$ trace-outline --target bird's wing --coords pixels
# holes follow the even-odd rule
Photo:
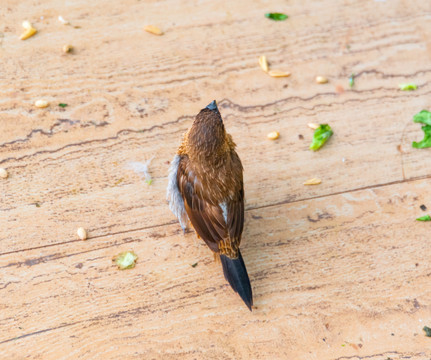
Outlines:
[[[214,252],[221,252],[236,257],[242,233],[244,220],[244,194],[241,181],[241,188],[234,200],[230,200],[222,205],[210,200],[205,194],[204,189],[191,168],[189,160],[187,156],[182,156],[178,168],[177,177],[177,181],[180,192],[184,200],[185,208],[189,218],[193,226],[197,233]]]

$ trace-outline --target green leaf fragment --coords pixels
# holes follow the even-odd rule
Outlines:
[[[413,121],[416,123],[422,123],[426,125],[431,125],[431,112],[430,112],[426,110],[422,110],[422,111],[415,115],[414,114]]]
[[[126,251],[128,252],[123,252],[114,257],[113,260],[117,265],[119,269],[123,270],[126,269],[130,269],[135,267],[136,261],[139,257],[132,251]]]
[[[428,337],[431,337],[431,328],[427,326],[424,326],[423,331],[425,331],[425,335]]]
[[[424,138],[422,141],[418,142],[413,142],[411,147],[419,149],[431,147],[431,125],[426,125],[421,127],[424,133]]]
[[[191,265],[193,268],[194,268],[199,264],[197,262]]]
[[[57,105],[63,108],[64,108],[69,105],[64,103],[60,103]]]
[[[420,123],[425,124],[422,128],[422,129],[424,133],[424,138],[422,141],[418,142],[413,142],[412,145],[413,148],[419,148],[417,149],[431,147],[431,114],[430,112],[426,110],[422,110],[422,111],[415,115],[414,114],[413,121],[416,123]]]
[[[399,84],[399,88],[403,91],[410,91],[415,90],[417,89],[417,85],[413,83],[406,83],[404,84]]]
[[[351,76],[349,78],[349,85],[351,89],[354,85],[355,81],[355,74],[351,74]]]
[[[424,132],[424,138],[422,141],[418,142],[413,142],[411,147],[419,149],[431,147],[431,126],[429,125],[425,125],[427,126],[423,126],[422,129]]]
[[[285,14],[281,13],[266,13],[265,16],[266,17],[275,21],[283,21],[287,19],[289,17]]]
[[[431,221],[431,217],[430,215],[426,215],[421,217],[420,217],[415,220],[419,221]]]
[[[315,131],[313,136],[313,140],[309,148],[314,151],[316,151],[320,149],[328,140],[333,134],[333,132],[331,128],[328,124],[321,124]]]
[[[149,179],[145,180],[145,183],[148,183],[146,184],[151,185],[153,181],[152,179]]]

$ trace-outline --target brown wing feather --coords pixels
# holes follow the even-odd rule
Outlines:
[[[177,174],[177,181],[180,192],[184,200],[185,208],[191,223],[199,236],[202,238],[212,251],[226,253],[236,257],[242,233],[244,220],[244,194],[241,180],[241,188],[234,200],[228,201],[227,206],[227,224],[225,221],[222,208],[215,201],[205,198],[205,190],[191,167],[189,160],[187,155],[183,155],[180,161]]]
[[[244,221],[244,193],[242,183],[241,185],[241,189],[238,195],[238,198],[234,201],[229,202],[228,213],[228,224],[229,234],[231,239],[236,239],[239,246],[243,229]]]

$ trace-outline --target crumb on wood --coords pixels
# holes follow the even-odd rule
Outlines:
[[[339,94],[340,94],[344,93],[344,87],[340,84],[339,84],[335,86],[335,91]]]
[[[124,180],[124,178],[121,178],[117,180],[114,184],[114,186],[116,186],[123,182]]]

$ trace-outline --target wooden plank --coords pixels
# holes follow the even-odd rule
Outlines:
[[[10,179],[2,184],[1,211],[6,220],[6,230],[0,236],[0,253],[72,241],[76,227],[84,223],[98,236],[168,223],[174,219],[163,203],[168,165],[183,132],[190,126],[193,116],[211,99],[218,98],[228,130],[234,137],[244,164],[247,207],[253,208],[427,176],[430,162],[424,151],[411,149],[410,142],[421,137],[420,127],[411,121],[412,115],[428,105],[431,74],[428,59],[430,30],[419,26],[427,17],[426,6],[392,12],[382,4],[362,5],[369,15],[360,20],[348,10],[334,14],[335,5],[312,8],[312,15],[303,13],[303,5],[291,9],[294,16],[285,23],[272,23],[262,16],[265,6],[249,10],[243,2],[234,11],[247,16],[247,21],[236,20],[229,8],[217,12],[211,23],[178,24],[174,26],[155,9],[161,23],[166,23],[166,36],[156,37],[142,32],[139,16],[129,22],[128,14],[143,14],[148,10],[135,2],[115,10],[119,18],[107,19],[105,14],[90,20],[79,7],[67,8],[67,16],[82,28],[77,29],[59,24],[53,12],[42,15],[44,19],[35,23],[42,31],[27,42],[16,42],[18,17],[31,16],[12,11],[6,22],[9,31],[4,33],[2,50],[11,56],[4,67],[12,76],[0,84],[3,99],[0,105],[0,165],[9,169]],[[305,125],[310,122],[330,123],[336,132],[328,145],[316,154],[307,150],[313,133]],[[138,176],[125,169],[129,161],[146,160],[154,156],[151,170],[156,181],[150,189],[141,183]],[[257,56],[266,53],[272,65],[292,71],[292,78],[274,79],[264,74],[257,65]],[[397,83],[405,81],[417,81],[420,90],[413,93],[398,92]],[[214,33],[215,22],[224,29],[203,52],[201,40]],[[47,110],[35,110],[31,103],[41,96],[53,102]],[[65,40],[76,45],[76,53],[68,57],[58,53]],[[119,42],[126,41],[132,49],[140,48],[131,59],[128,51],[118,51]],[[322,177],[322,186],[304,187],[302,182],[312,177]],[[313,76],[323,74],[331,78],[328,85],[314,85]],[[276,142],[269,142],[265,136],[271,130],[279,130],[282,137]],[[347,77],[353,72],[358,74],[354,90],[347,90]],[[172,0],[159,7],[171,6],[175,9],[181,6]],[[341,84],[347,91],[339,95],[334,87]],[[250,19],[258,19],[260,27],[250,27]],[[65,101],[69,106],[64,110],[55,105]],[[350,22],[347,28],[342,27],[345,15]],[[22,236],[24,226],[31,241]],[[24,56],[28,51],[36,52],[37,56]],[[383,18],[375,17],[375,12],[388,15]],[[239,34],[234,43],[230,34]],[[36,201],[42,208],[33,208]]]
[[[140,133],[136,130],[120,130],[120,134],[102,141],[81,141],[58,151],[38,154],[32,158],[10,161],[10,177],[2,186],[2,213],[6,220],[6,231],[0,235],[1,253],[73,240],[76,227],[84,225],[90,228],[94,237],[168,223],[174,220],[165,203],[166,175],[181,134],[193,121],[188,117],[173,121],[147,132]],[[411,119],[395,117],[401,106],[409,107],[416,99],[411,95],[402,95],[386,104],[394,106],[390,116],[381,120],[382,125],[374,131],[381,100],[370,98],[352,120],[346,121],[352,111],[343,105],[331,105],[331,112],[320,112],[320,120],[333,126],[335,134],[328,145],[316,154],[307,149],[313,133],[305,124],[316,120],[314,111],[286,120],[277,115],[261,116],[254,120],[255,115],[248,115],[243,122],[240,111],[230,114],[229,101],[221,102],[222,111],[225,115],[227,126],[237,143],[244,165],[247,209],[327,195],[380,184],[390,183],[427,176],[430,163],[428,151],[411,149],[408,143],[420,137],[420,126],[410,125]],[[130,162],[139,161],[144,162],[154,156],[150,169],[155,181],[149,187],[128,167]],[[266,139],[266,131],[274,129],[281,131],[281,138],[274,143]],[[322,178],[322,185],[307,188],[302,182],[314,177]],[[31,245],[22,236],[23,225],[32,240]],[[396,147],[401,144],[405,153],[401,154]],[[304,134],[305,140],[298,139],[298,134]],[[41,208],[34,207],[37,202]]]
[[[17,253],[0,257],[2,309],[0,353],[11,358],[31,352],[34,359],[83,358],[198,358],[293,358],[297,359],[346,358],[400,359],[407,358],[424,359],[431,354],[422,329],[429,319],[430,297],[429,277],[431,272],[428,250],[429,224],[416,222],[429,179],[247,211],[243,251],[253,286],[256,308],[251,314],[225,282],[219,264],[214,262],[208,249],[190,233],[184,238],[177,224]],[[140,257],[135,269],[121,272],[112,265],[110,257],[125,249],[133,249]]]

